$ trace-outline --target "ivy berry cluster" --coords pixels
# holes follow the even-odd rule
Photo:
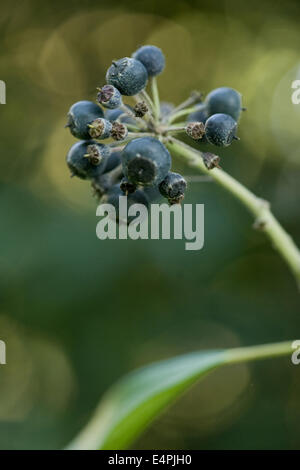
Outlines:
[[[141,203],[147,205],[161,195],[171,204],[181,203],[188,185],[183,176],[171,171],[172,161],[168,148],[168,142],[175,141],[175,135],[182,133],[200,144],[205,143],[220,147],[229,146],[233,140],[237,140],[237,125],[242,108],[240,93],[231,88],[224,87],[213,90],[204,99],[201,92],[193,92],[190,97],[177,107],[169,103],[160,102],[156,78],[165,69],[165,58],[163,52],[155,46],[147,45],[140,48],[129,57],[113,61],[106,74],[106,84],[98,88],[95,102],[89,101],[80,101],[72,105],[68,113],[67,126],[73,136],[81,140],[72,146],[67,155],[67,164],[71,171],[71,175],[90,181],[94,190],[100,201],[113,204],[118,212],[118,200],[121,195],[127,195],[129,206],[134,203]],[[220,158],[211,152],[203,152],[203,161],[209,170],[219,165]],[[135,105],[131,105],[123,103],[124,97],[133,97]],[[145,91],[149,81],[151,86],[152,96]]]

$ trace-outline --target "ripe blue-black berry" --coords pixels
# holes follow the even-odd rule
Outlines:
[[[172,204],[180,202],[183,199],[187,184],[184,178],[180,174],[172,172],[169,172],[163,181],[160,183],[159,188],[161,195],[168,199],[168,201]]]
[[[78,142],[71,147],[67,155],[67,163],[71,171],[72,175],[75,175],[83,179],[90,179],[96,177],[104,172],[108,158],[110,154],[110,148],[107,146],[96,142],[92,140],[88,141],[82,141]]]
[[[154,185],[155,186],[145,186],[143,189],[144,192],[147,196],[150,202],[154,202],[156,200],[161,199],[161,194],[159,190],[158,186]]]
[[[229,115],[220,113],[213,115],[207,119],[205,126],[205,135],[208,141],[212,144],[219,146],[229,146],[233,139],[237,139],[236,135],[237,125],[236,121]]]
[[[111,204],[115,207],[116,211],[116,221],[119,223],[123,221],[119,219],[119,197],[124,195],[123,191],[120,189],[120,185],[116,184],[111,188],[108,191],[101,200],[101,203],[106,203]],[[143,190],[137,190],[132,193],[127,195],[127,209],[134,204],[141,204],[148,208],[149,202],[147,195],[145,194]],[[131,216],[127,216],[127,223],[129,224],[135,217]]]
[[[171,167],[171,157],[165,146],[158,140],[152,137],[141,137],[133,140],[127,144],[122,153],[123,172],[130,182],[140,185],[148,185],[159,184],[166,176]]]
[[[106,167],[105,169],[105,173],[107,173],[111,171],[117,167],[119,165],[121,165],[121,151],[112,151],[107,161]]]
[[[237,121],[240,115],[241,109],[241,97],[240,93],[235,90],[231,88],[226,87],[222,87],[214,90],[210,92],[207,96],[205,100],[206,108],[208,116],[219,113],[227,114]]]
[[[144,66],[141,62],[132,58],[125,57],[117,61],[114,61],[108,70],[106,75],[106,79],[109,84],[115,86],[119,90],[122,95],[131,96],[135,95],[145,88],[147,82],[148,76],[147,71]]]
[[[135,125],[136,123],[136,121],[131,117],[125,114],[124,110],[120,109],[121,108],[117,108],[115,109],[110,109],[105,112],[105,118],[111,122],[112,122],[120,118],[120,122],[126,123],[127,124],[131,124]],[[133,111],[129,105],[127,105],[125,106],[129,108],[129,110]],[[121,117],[119,116],[124,115]]]
[[[155,76],[161,73],[165,66],[165,58],[163,52],[158,47],[150,45],[141,46],[137,51],[132,54],[132,57],[138,60],[143,64],[147,71],[149,76]]]
[[[107,172],[103,174],[98,176],[91,179],[91,184],[93,191],[93,195],[98,197],[96,198],[101,199],[106,192],[110,189],[112,185],[110,176]]]
[[[112,129],[112,125],[110,121],[106,119],[102,118],[98,118],[88,125],[90,137],[98,139],[105,139],[109,137]]]
[[[85,140],[90,139],[89,126],[94,120],[103,117],[103,112],[101,108],[96,104],[92,102],[88,101],[80,101],[72,105],[68,113],[68,121],[66,126],[70,128],[71,133],[77,138]]]
[[[200,108],[195,110],[195,111],[188,115],[187,121],[190,122],[202,122],[204,125],[208,117],[207,113],[205,109],[203,109],[203,105],[202,104],[198,107]]]
[[[100,198],[111,188],[116,184],[121,182],[123,175],[121,161],[120,152],[116,151],[117,152],[112,152],[107,161],[105,169],[103,173],[92,178],[92,187],[94,190],[94,195]]]
[[[110,109],[114,109],[117,108],[122,105],[122,97],[118,89],[116,88],[112,85],[106,85],[99,89],[97,96],[97,101],[101,104],[106,108]]]

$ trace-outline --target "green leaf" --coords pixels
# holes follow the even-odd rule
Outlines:
[[[68,449],[102,449],[119,450],[128,448],[137,436],[168,406],[194,383],[215,368],[221,365],[283,355],[292,353],[292,340],[288,342],[226,350],[216,350],[195,352],[155,363],[132,372],[113,386],[105,395],[90,422],[68,447]]]

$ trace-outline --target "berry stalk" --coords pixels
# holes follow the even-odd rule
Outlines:
[[[260,360],[288,355],[292,353],[293,349],[293,341],[287,341],[283,342],[258,345],[253,346],[236,348],[228,349],[225,353],[225,363],[231,364],[236,363],[241,363],[250,361],[255,360]]]
[[[186,127],[185,125],[183,126],[172,126],[163,128],[163,133],[170,133],[168,134],[176,133],[174,134],[179,133],[186,132]]]
[[[127,123],[126,122],[126,126],[129,131],[139,132],[141,128],[133,124]],[[118,122],[122,122],[122,118],[129,115],[127,113],[123,113],[115,120]]]
[[[135,116],[135,115],[129,108],[124,105],[122,105],[121,104],[120,109],[124,112],[122,113],[130,117],[136,121],[136,123],[140,125],[141,129],[146,129],[147,127],[146,123],[140,118]]]
[[[160,102],[158,89],[156,77],[152,77],[151,82],[152,93],[153,101],[154,106],[153,111],[155,121],[158,121],[160,116]]]
[[[189,108],[193,105],[201,102],[202,100],[202,93],[195,91],[194,91],[189,98],[184,101],[173,109],[169,115],[164,119],[164,122],[168,122],[168,119],[172,116],[176,114],[180,111],[186,109],[184,108]]]
[[[297,246],[291,237],[280,224],[270,210],[270,204],[266,201],[258,197],[231,176],[219,168],[214,168],[213,171],[207,169],[203,161],[203,156],[202,152],[196,150],[172,137],[164,138],[164,144],[168,147],[169,151],[184,159],[188,164],[204,173],[209,174],[215,181],[239,200],[251,212],[255,219],[254,228],[258,229],[264,232],[271,241],[273,246],[285,261],[289,267],[296,280],[297,284],[300,290],[300,252]]]
[[[155,134],[150,132],[129,132],[128,135],[129,140],[134,139],[142,137],[155,137]]]
[[[200,104],[202,105],[198,105],[180,110],[178,112],[170,114],[168,117],[167,123],[170,124],[180,117],[182,117],[186,116],[191,113],[197,110],[198,111],[203,110],[206,108],[205,104]]]
[[[137,101],[139,101],[144,100],[147,104],[151,113],[152,114],[153,114],[154,106],[154,104],[151,98],[148,94],[144,88],[137,96]]]

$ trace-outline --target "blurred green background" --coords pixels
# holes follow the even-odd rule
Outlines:
[[[186,252],[182,241],[101,241],[96,238],[96,202],[87,183],[69,177],[64,155],[75,140],[64,127],[68,107],[77,100],[95,98],[95,87],[104,83],[105,72],[112,59],[131,54],[138,46],[149,43],[162,47],[168,66],[158,82],[163,100],[179,103],[195,88],[207,92],[218,86],[231,86],[240,91],[248,111],[243,114],[239,131],[241,141],[220,152],[223,167],[262,197],[270,200],[275,213],[300,245],[299,183],[300,175],[300,106],[291,104],[291,82],[300,77],[300,58],[299,1],[243,1],[232,0],[207,2],[178,0],[158,1],[26,1],[1,1],[0,32],[0,78],[7,84],[7,104],[0,106],[1,191],[0,298],[0,338],[7,343],[7,365],[0,366],[0,449],[51,449],[64,447],[86,422],[104,391],[122,375],[143,364],[194,350],[256,344],[300,337],[299,295],[290,272],[263,235],[251,229],[252,220],[243,207],[213,183],[191,183],[185,201],[205,203],[205,248],[198,252]],[[288,357],[259,363],[236,366],[217,371],[193,389],[156,421],[133,447],[140,449],[279,449],[300,448],[300,366],[292,366]],[[175,160],[173,166],[190,176],[191,169],[180,167]]]

